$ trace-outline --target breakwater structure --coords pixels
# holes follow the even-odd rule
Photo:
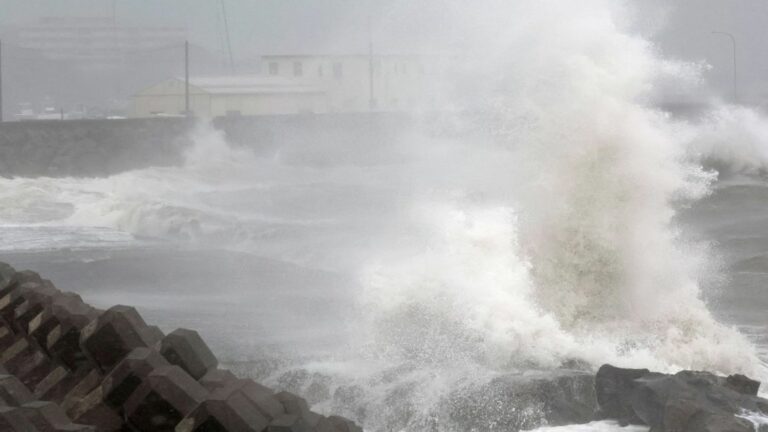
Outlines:
[[[49,281],[30,271],[18,272],[9,265],[0,263],[0,430],[26,432],[71,431],[100,431],[251,432],[355,432],[363,430],[350,420],[337,416],[324,416],[310,410],[305,399],[288,392],[276,392],[252,380],[239,378],[230,372],[219,368],[217,359],[195,330],[178,329],[166,335],[157,327],[146,324],[134,307],[115,306],[107,310],[98,310],[83,302],[77,294],[61,292]]]
[[[405,115],[386,113],[366,113],[360,114],[295,115],[246,117],[223,117],[210,120],[180,118],[102,119],[55,121],[0,122],[0,177],[103,177],[130,170],[156,166],[178,166],[184,162],[184,153],[191,145],[196,130],[202,123],[221,133],[229,144],[252,149],[258,155],[269,155],[287,146],[310,152],[326,143],[350,149],[365,147],[372,148],[389,145],[395,135],[401,134],[417,121],[413,118]]]
[[[89,306],[76,294],[59,291],[52,282],[31,271],[17,271],[8,264],[0,263],[0,430],[24,432],[156,432],[362,432],[362,428],[347,418],[313,412],[304,398],[286,391],[275,391],[252,380],[240,378],[220,367],[216,358],[195,330],[179,329],[165,335],[158,327],[147,324],[133,307],[118,305],[102,311]],[[604,365],[596,373],[565,370],[535,375],[500,377],[466,399],[510,412],[511,420],[488,431],[519,430],[521,424],[515,404],[500,406],[490,401],[504,400],[542,409],[544,424],[569,424],[601,419],[650,427],[651,432],[768,432],[768,401],[758,396],[760,383],[742,375],[720,377],[706,372],[684,371],[671,375]],[[459,406],[473,406],[465,400]],[[468,426],[465,430],[484,430]],[[452,415],[463,416],[460,409]]]

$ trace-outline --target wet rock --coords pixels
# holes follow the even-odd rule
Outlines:
[[[671,375],[650,372],[641,370],[621,369],[606,365],[598,372],[597,393],[604,396],[598,399],[603,417],[650,426],[653,432],[746,432],[755,430],[755,426],[741,414],[748,413],[765,413],[764,409],[768,407],[768,401],[755,396],[760,383],[743,376],[720,377],[706,372],[684,371]]]
[[[196,379],[200,379],[209,371],[216,368],[218,361],[197,332],[186,329],[178,329],[161,339],[160,353],[172,364],[179,366]]]
[[[597,403],[599,407],[599,412],[598,417],[605,419],[615,419],[621,424],[636,424],[640,421],[637,417],[632,408],[630,400],[621,396],[630,393],[638,386],[634,380],[650,373],[649,369],[625,369],[619,368],[609,365],[603,365],[598,371],[595,378],[595,387]]]
[[[757,381],[740,374],[731,375],[726,378],[726,386],[740,393],[753,396],[757,396],[761,383]]]
[[[458,430],[473,430],[500,431],[532,429],[543,424],[554,426],[588,422],[592,420],[597,407],[595,393],[595,377],[591,373],[569,370],[554,370],[504,375],[497,377],[482,385],[473,384],[458,389],[450,395],[435,415],[446,420]]]

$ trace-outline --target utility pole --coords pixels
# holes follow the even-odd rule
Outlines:
[[[372,29],[371,18],[369,15],[368,20],[368,37],[369,75],[369,111],[374,111],[376,103],[375,104],[374,83],[374,57],[373,44]]]
[[[231,74],[234,74],[235,70],[235,66],[234,62],[229,29],[227,11],[225,1],[227,0],[220,0],[220,4],[222,9],[223,20],[229,61],[230,71]]]
[[[3,83],[2,68],[3,64],[2,57],[2,40],[0,40],[0,123],[4,122],[3,121]]]
[[[116,13],[117,6],[116,4],[117,0],[112,0],[111,3],[111,8],[110,10],[112,22],[113,26],[116,26],[117,22],[117,11]]]
[[[190,105],[189,82],[189,42],[185,40],[185,116],[188,117],[190,116]]]
[[[722,35],[728,37],[731,41],[732,45],[733,75],[733,99],[734,103],[738,103],[739,99],[738,88],[737,58],[737,47],[736,40],[733,34],[727,32],[717,31],[712,31],[712,34]]]

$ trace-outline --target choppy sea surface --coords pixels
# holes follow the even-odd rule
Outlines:
[[[254,157],[245,150],[230,149],[218,134],[207,131],[198,144],[206,156],[177,168],[149,168],[105,178],[0,179],[0,259],[21,268],[36,269],[62,289],[78,292],[98,308],[124,303],[137,307],[146,320],[169,331],[177,327],[197,328],[227,366],[275,385],[307,392],[318,409],[340,409],[327,390],[314,395],[304,382],[293,388],[289,378],[297,372],[318,376],[330,387],[383,373],[402,373],[403,382],[422,384],[437,377],[444,380],[427,394],[408,394],[414,407],[439,405],[440,391],[466,379],[466,373],[480,381],[521,366],[501,366],[472,358],[485,347],[465,339],[469,330],[442,315],[456,307],[480,308],[496,320],[510,319],[488,308],[497,305],[518,306],[507,284],[520,283],[509,249],[507,223],[515,223],[503,209],[474,208],[478,200],[451,196],[445,199],[460,209],[445,209],[446,203],[428,203],[429,223],[440,222],[451,242],[438,244],[455,251],[447,256],[411,247],[434,240],[426,228],[411,221],[413,209],[406,203],[422,199],[421,191],[407,187],[408,176],[422,167],[392,162],[343,166],[310,166]],[[687,240],[710,251],[713,277],[702,286],[702,296],[716,320],[746,336],[762,360],[768,360],[768,283],[768,182],[754,177],[716,182],[709,196],[681,210],[675,222]],[[385,294],[412,297],[401,309],[376,303],[372,313],[381,314],[391,333],[383,333],[363,315],[371,311],[369,283],[383,276],[360,271],[372,265],[379,270],[399,250],[417,265],[396,264],[406,289]],[[423,299],[419,284],[454,283],[440,278],[408,279],[427,271],[458,278],[463,290],[472,290],[474,276],[480,283],[501,285],[498,292],[479,289],[473,294],[496,296],[487,303],[445,306],[442,299]],[[392,382],[343,407],[354,417],[356,408],[385,409]],[[541,431],[606,431],[618,428],[610,422]],[[562,338],[550,327],[534,323],[540,337]],[[542,363],[556,364],[558,352],[543,352]],[[641,365],[648,353],[638,349],[638,358],[627,363]],[[467,265],[463,260],[478,260],[462,271],[449,267]],[[461,319],[479,319],[470,314]]]

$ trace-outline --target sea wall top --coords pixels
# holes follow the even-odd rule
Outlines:
[[[0,176],[9,177],[99,177],[151,166],[173,166],[183,162],[184,149],[191,143],[197,121],[183,118],[150,118],[142,119],[7,122],[0,124]],[[303,148],[317,147],[318,141],[331,142],[338,146],[376,146],[384,144],[392,134],[399,133],[412,123],[412,119],[402,114],[375,113],[371,114],[334,114],[219,118],[213,121],[213,127],[223,132],[230,144],[252,147],[258,153],[271,152],[284,145]]]

